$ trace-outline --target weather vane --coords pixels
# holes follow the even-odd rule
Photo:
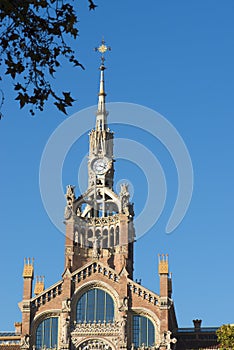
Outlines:
[[[100,46],[95,48],[94,50],[100,52],[101,54],[101,60],[103,66],[104,64],[105,59],[104,55],[107,51],[111,51],[111,47],[105,45],[105,41],[103,38]]]

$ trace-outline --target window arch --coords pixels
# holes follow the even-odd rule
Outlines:
[[[77,303],[76,316],[76,322],[82,322],[86,321],[87,322],[91,321],[112,322],[114,321],[114,303],[112,298],[110,294],[101,289],[97,288],[93,288],[83,294],[80,298]]]
[[[58,317],[51,317],[43,320],[38,326],[36,330],[36,350],[46,348],[48,349],[57,348],[58,340]]]
[[[133,342],[135,346],[135,347],[139,347],[143,344],[146,346],[150,346],[154,345],[155,341],[155,331],[154,326],[151,320],[147,317],[138,315],[134,315],[133,318]]]

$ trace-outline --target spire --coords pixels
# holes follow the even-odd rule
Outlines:
[[[105,66],[102,64],[99,69],[100,69],[100,87],[98,97],[98,108],[96,114],[97,118],[96,119],[96,130],[105,130],[106,128],[107,122],[106,118],[108,114],[107,110],[106,112],[105,100],[106,92],[105,94],[104,79],[104,74]]]
[[[96,129],[97,131],[101,131],[106,129],[107,122],[106,118],[108,114],[107,110],[106,112],[105,99],[106,94],[105,92],[104,75],[104,71],[106,68],[104,64],[105,59],[104,55],[106,52],[111,50],[111,48],[106,46],[103,38],[102,41],[101,45],[97,48],[95,48],[95,51],[97,51],[101,53],[101,64],[99,68],[100,70],[100,85],[98,97],[98,108],[96,114],[97,118],[96,119]]]

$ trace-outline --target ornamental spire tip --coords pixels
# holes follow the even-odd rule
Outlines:
[[[104,40],[103,38],[101,44],[99,47],[95,48],[95,51],[97,51],[102,54],[101,55],[101,64],[99,68],[101,72],[100,73],[100,85],[98,97],[98,108],[96,114],[96,130],[105,130],[107,127],[107,120],[106,120],[108,113],[106,110],[105,100],[106,92],[105,94],[104,79],[104,75],[105,65],[104,67],[105,56],[104,56],[106,52],[111,50],[111,48],[107,46],[106,45]]]
[[[99,52],[100,54],[101,52],[101,67],[99,67],[103,69],[104,67],[105,69],[104,64],[105,60],[105,56],[104,56],[107,51],[111,51],[111,47],[107,46],[106,45],[104,38],[103,38],[101,42],[101,45],[98,47],[94,48],[94,50]]]

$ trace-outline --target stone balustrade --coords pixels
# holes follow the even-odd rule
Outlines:
[[[88,277],[89,276],[96,272],[105,276],[109,279],[114,280],[112,281],[117,282],[119,281],[119,277],[114,270],[102,266],[102,264],[95,262],[94,262],[82,270],[77,272],[73,274],[73,281],[76,285],[77,284]]]
[[[129,281],[128,286],[131,292],[136,294],[143,299],[148,300],[148,302],[152,303],[155,305],[157,305],[160,298],[157,294],[153,293],[147,289],[143,287],[139,284],[130,280]]]
[[[38,296],[34,297],[32,300],[32,306],[37,308],[55,298],[62,293],[62,281],[59,281],[59,282],[48,289],[46,290]]]

